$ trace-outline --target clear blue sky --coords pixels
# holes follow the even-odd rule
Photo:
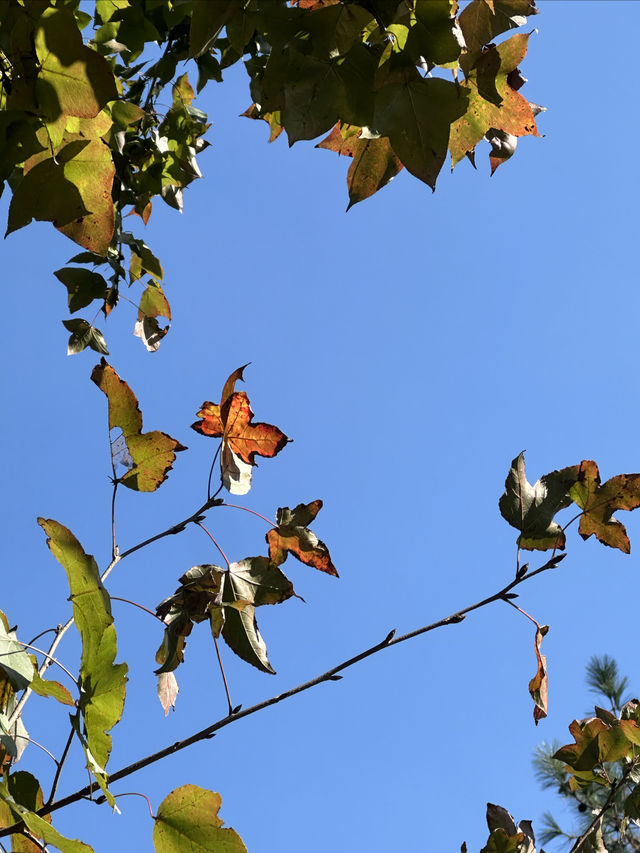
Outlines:
[[[245,505],[271,517],[278,506],[321,498],[326,503],[313,528],[329,546],[342,578],[335,580],[289,560],[286,566],[306,604],[294,599],[258,613],[277,677],[263,675],[224,651],[234,702],[245,706],[287,689],[383,638],[391,628],[410,631],[495,592],[514,574],[515,533],[499,515],[497,504],[512,457],[526,448],[529,479],[588,457],[597,460],[603,477],[640,469],[638,441],[637,94],[631,69],[640,23],[639,3],[543,0],[523,73],[530,81],[522,93],[549,108],[538,123],[545,139],[522,139],[517,155],[490,179],[486,150],[478,151],[478,173],[464,161],[451,177],[445,165],[435,195],[404,172],[376,197],[345,214],[347,161],[303,143],[288,150],[284,137],[267,147],[265,125],[237,117],[250,103],[243,72],[230,73],[224,86],[210,85],[199,102],[212,119],[211,148],[200,157],[205,178],[187,191],[182,217],[157,202],[144,239],[162,257],[175,323],[157,354],[149,355],[131,334],[136,312],[123,303],[104,326],[114,366],[139,396],[147,429],[164,429],[189,446],[157,494],[119,494],[118,537],[122,549],[188,515],[203,499],[213,444],[188,429],[203,399],[217,400],[226,375],[249,360],[245,386],[258,418],[277,424],[295,440],[274,460],[261,462]],[[479,849],[486,839],[484,808],[489,800],[534,821],[556,801],[538,790],[529,763],[536,743],[568,737],[567,725],[589,709],[583,669],[590,654],[612,653],[640,692],[635,636],[640,522],[621,512],[633,544],[630,558],[570,533],[567,558],[559,570],[523,586],[520,605],[552,628],[544,644],[550,675],[550,716],[535,728],[527,685],[535,669],[532,625],[506,605],[493,605],[452,626],[378,655],[332,682],[230,727],[214,739],[122,782],[116,791],[145,791],[157,806],[168,791],[189,781],[221,792],[225,822],[241,832],[250,853],[350,851],[421,853]],[[74,246],[43,223],[12,235],[3,245],[2,395],[5,492],[2,607],[24,640],[70,614],[62,572],[49,553],[35,516],[53,517],[70,527],[103,567],[109,559],[109,466],[105,398],[89,380],[95,353],[66,357],[66,292],[51,274],[74,254]],[[115,730],[111,770],[223,717],[225,701],[207,625],[198,626],[189,640],[176,713],[165,719],[155,694],[154,655],[161,632],[150,616],[114,601],[121,655],[132,671],[124,719]],[[208,539],[196,528],[131,556],[114,572],[108,589],[154,608],[192,564],[220,561]],[[152,824],[140,799],[121,799],[122,817],[83,803],[57,815],[56,826],[101,850],[151,850]],[[210,513],[210,527],[233,560],[264,552],[265,525],[248,514],[222,509]],[[33,736],[58,754],[66,737],[65,710],[41,699],[29,704],[25,721]],[[52,767],[31,747],[22,763],[46,779]],[[70,635],[59,651],[62,661],[75,667],[79,648]],[[70,764],[61,789],[75,791],[87,778]]]

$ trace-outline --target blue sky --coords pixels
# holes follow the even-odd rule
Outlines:
[[[248,706],[305,680],[383,638],[392,627],[404,633],[494,593],[514,575],[516,534],[499,515],[497,504],[512,457],[525,448],[529,479],[588,457],[598,461],[603,478],[640,469],[638,441],[636,196],[638,192],[636,94],[628,66],[640,22],[640,3],[543,0],[523,73],[530,79],[522,94],[549,108],[538,123],[544,139],[523,138],[516,156],[490,179],[487,151],[477,152],[478,173],[463,161],[452,177],[444,166],[435,195],[405,172],[375,197],[346,213],[345,161],[303,142],[288,150],[284,137],[267,147],[265,125],[237,117],[250,103],[243,70],[206,89],[198,104],[211,115],[210,148],[199,158],[205,177],[186,192],[183,216],[157,203],[144,237],[161,258],[175,322],[157,354],[149,355],[131,333],[136,311],[123,303],[104,325],[113,365],[138,395],[147,429],[163,429],[189,446],[157,494],[119,493],[118,538],[122,549],[185,517],[203,501],[213,444],[189,429],[203,400],[217,400],[227,374],[250,360],[245,386],[257,418],[279,425],[294,441],[274,460],[262,461],[244,505],[272,517],[277,507],[322,498],[325,504],[313,528],[329,546],[341,576],[337,581],[289,560],[285,566],[306,603],[295,600],[259,611],[259,623],[278,676],[266,676],[223,651],[234,702]],[[495,604],[454,625],[385,652],[348,671],[339,683],[326,684],[226,729],[214,739],[125,780],[115,790],[147,792],[155,806],[178,785],[195,783],[222,793],[222,818],[241,833],[250,853],[314,853],[331,849],[416,853],[480,848],[486,839],[484,808],[490,800],[533,822],[556,802],[538,790],[531,771],[531,752],[541,740],[568,739],[567,725],[589,709],[583,669],[590,654],[612,653],[640,692],[634,635],[640,523],[621,512],[633,544],[630,558],[570,533],[563,567],[523,586],[518,604],[552,629],[544,642],[550,677],[550,716],[535,728],[527,685],[535,670],[532,625],[509,606]],[[3,608],[23,639],[66,619],[70,611],[62,571],[49,554],[35,517],[52,517],[69,526],[103,567],[109,560],[109,465],[105,398],[89,380],[95,353],[66,357],[66,292],[51,274],[74,254],[74,246],[43,223],[6,239],[3,324],[4,566]],[[225,716],[225,699],[207,626],[197,626],[188,644],[176,712],[165,719],[155,694],[154,655],[161,634],[150,616],[114,601],[120,656],[132,670],[124,720],[114,731],[112,770]],[[111,576],[109,590],[153,608],[192,564],[220,561],[208,539],[195,528],[127,558]],[[142,799],[122,798],[122,817],[81,803],[57,815],[56,827],[102,849],[151,849],[152,824]],[[210,513],[210,527],[232,560],[264,552],[265,524],[248,514],[221,508]],[[26,723],[33,736],[58,754],[66,738],[65,710],[39,699],[27,706]],[[63,778],[62,791],[74,790],[86,781],[77,751]],[[31,748],[23,766],[48,779],[48,759]],[[62,661],[75,667],[79,648],[71,635],[59,650]]]

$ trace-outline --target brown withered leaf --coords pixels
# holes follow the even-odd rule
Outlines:
[[[535,653],[537,660],[537,669],[536,673],[530,682],[528,688],[535,705],[533,715],[536,726],[540,720],[547,716],[548,702],[548,679],[546,667],[546,656],[541,654],[541,644],[543,637],[547,634],[549,629],[547,625],[539,626],[537,624],[534,642]]]
[[[260,422],[252,423],[253,415],[247,393],[234,391],[236,381],[243,378],[244,365],[232,373],[224,384],[220,405],[206,401],[198,413],[200,420],[191,425],[193,429],[203,435],[223,439],[220,457],[222,482],[226,489],[233,494],[246,494],[251,486],[251,476],[256,456],[272,458],[291,440],[276,426]]]
[[[394,152],[387,137],[371,138],[360,137],[361,129],[350,125],[337,123],[328,136],[315,146],[354,158],[347,173],[347,183],[349,195],[349,203],[347,210],[357,203],[370,197],[393,179],[403,169],[403,164]]]
[[[570,491],[571,498],[584,512],[580,519],[579,532],[583,539],[587,539],[593,534],[602,543],[611,547],[617,548],[625,553],[630,553],[630,542],[624,525],[612,517],[615,510],[632,510],[640,506],[640,474],[622,474],[612,478],[602,485],[597,464],[590,460],[584,460],[579,467],[578,481]]]
[[[91,378],[107,397],[109,405],[109,429],[119,428],[123,434],[111,445],[114,462],[120,460],[130,468],[124,475],[118,478],[118,482],[134,490],[148,492],[155,491],[167,477],[174,461],[176,453],[187,448],[165,433],[157,430],[142,434],[142,416],[137,399],[128,385],[104,359],[92,371]],[[126,454],[123,447],[116,448],[123,438],[126,447]]]
[[[323,505],[322,500],[315,500],[308,504],[299,504],[292,510],[287,507],[277,509],[277,526],[266,533],[266,540],[269,546],[269,557],[273,563],[282,564],[290,553],[305,564],[338,578],[338,573],[332,562],[327,546],[306,526],[312,522]]]

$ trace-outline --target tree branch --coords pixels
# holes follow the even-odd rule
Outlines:
[[[603,806],[599,809],[591,822],[585,831],[579,836],[569,852],[574,853],[582,849],[584,844],[606,812],[614,805],[615,796],[620,786],[624,784],[631,772],[636,766],[635,762],[631,762],[628,766],[622,776],[619,780],[613,780],[609,794]]]
[[[504,600],[504,596],[515,587],[550,569],[556,568],[565,555],[563,554],[551,558],[547,563],[530,573],[522,574],[497,592],[438,621],[396,637],[394,629],[380,642],[372,646],[321,674],[281,694],[272,697],[243,710],[238,706],[231,713],[203,729],[191,735],[116,771],[108,776],[108,783],[111,784],[198,742],[213,737],[218,731],[235,722],[288,699],[322,683],[341,679],[340,672],[385,649],[399,644],[441,627],[462,622],[467,614],[496,601]],[[49,803],[36,812],[39,816],[43,816],[87,797],[93,791],[93,786],[89,785],[53,803]],[[0,830],[0,838],[18,831],[18,824]]]
[[[107,567],[102,574],[100,579],[103,583],[114,568],[121,560],[152,543],[169,535],[173,535],[182,532],[188,525],[201,519],[203,513],[217,504],[216,498],[211,498],[186,519],[143,541],[133,546],[121,553],[116,553]],[[64,636],[74,623],[73,616],[65,624],[56,628],[56,635],[46,655],[45,659],[39,669],[38,674],[42,677],[53,661],[53,655]],[[32,692],[31,688],[26,688],[9,718],[7,725],[11,727],[20,716],[24,707]]]

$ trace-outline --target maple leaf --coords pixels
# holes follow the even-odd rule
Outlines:
[[[534,645],[537,662],[537,669],[536,673],[530,682],[528,688],[535,705],[533,715],[536,726],[540,720],[547,716],[548,702],[547,698],[548,692],[548,678],[546,668],[546,656],[542,655],[540,650],[542,639],[548,632],[548,626],[545,625],[541,626],[536,625],[536,632],[534,641]]]
[[[526,135],[539,136],[532,107],[526,99],[510,85],[511,76],[526,55],[529,37],[525,34],[518,34],[497,46],[491,45],[480,57],[477,68],[473,69],[461,87],[463,92],[468,95],[468,106],[465,113],[452,123],[449,141],[453,167],[469,153],[473,151],[478,142],[490,132],[490,138],[497,138],[498,131],[516,138]]]
[[[403,164],[394,152],[388,137],[365,138],[360,135],[363,128],[338,123],[327,137],[315,147],[334,151],[339,154],[354,158],[347,172],[347,184],[349,195],[349,203],[347,210],[357,203],[371,196],[388,183],[402,170]]]
[[[570,724],[569,729],[574,738],[574,743],[563,746],[554,754],[552,758],[565,762],[571,770],[579,774],[595,769],[601,762],[617,761],[627,755],[632,749],[632,742],[626,736],[625,730],[616,718],[611,725],[596,716],[582,721],[575,720]]]
[[[518,547],[528,550],[564,549],[566,538],[562,529],[553,519],[557,512],[571,504],[570,490],[578,478],[579,466],[572,466],[552,472],[542,477],[533,486],[526,480],[524,454],[520,453],[512,462],[505,484],[505,492],[500,499],[499,504],[500,512],[509,523],[521,531],[518,541]]]
[[[333,564],[327,546],[306,526],[314,520],[323,505],[322,500],[316,500],[308,504],[299,504],[292,510],[287,507],[279,508],[276,516],[277,526],[269,531],[265,537],[269,547],[269,556],[272,562],[280,564],[286,560],[288,553],[292,553],[300,561],[328,574],[338,577],[338,572]]]
[[[220,457],[222,482],[226,489],[233,494],[246,494],[251,486],[252,468],[255,464],[255,456],[274,457],[290,440],[278,427],[261,422],[252,423],[253,415],[247,393],[234,391],[236,381],[243,378],[244,365],[231,374],[224,385],[220,404],[205,401],[197,415],[202,419],[192,424],[192,429],[203,435],[223,439]]]
[[[121,436],[112,443],[112,457],[115,462],[120,460],[130,468],[118,481],[130,489],[147,492],[155,491],[167,477],[174,461],[176,453],[187,448],[164,432],[156,431],[142,433],[142,416],[137,399],[128,385],[104,359],[92,370],[91,379],[107,395],[109,406],[109,429],[119,428],[122,432]],[[121,447],[122,439],[127,449]]]
[[[640,506],[640,474],[622,474],[612,478],[602,485],[597,464],[590,460],[584,460],[579,467],[578,480],[571,489],[571,497],[584,512],[580,519],[579,532],[583,539],[587,539],[593,534],[602,543],[611,547],[617,548],[625,553],[630,553],[630,542],[624,525],[612,517],[614,510],[632,510]]]
[[[166,626],[163,641],[156,655],[156,660],[161,665],[156,674],[174,671],[184,660],[184,647],[194,624],[209,620],[212,634],[216,639],[221,635],[229,647],[242,659],[261,670],[271,674],[275,672],[268,660],[266,646],[257,626],[255,607],[280,603],[295,595],[292,583],[275,564],[265,557],[253,557],[229,564],[227,571],[216,565],[206,564],[192,567],[180,579],[180,586],[172,596],[164,600],[157,608],[156,613]]]

